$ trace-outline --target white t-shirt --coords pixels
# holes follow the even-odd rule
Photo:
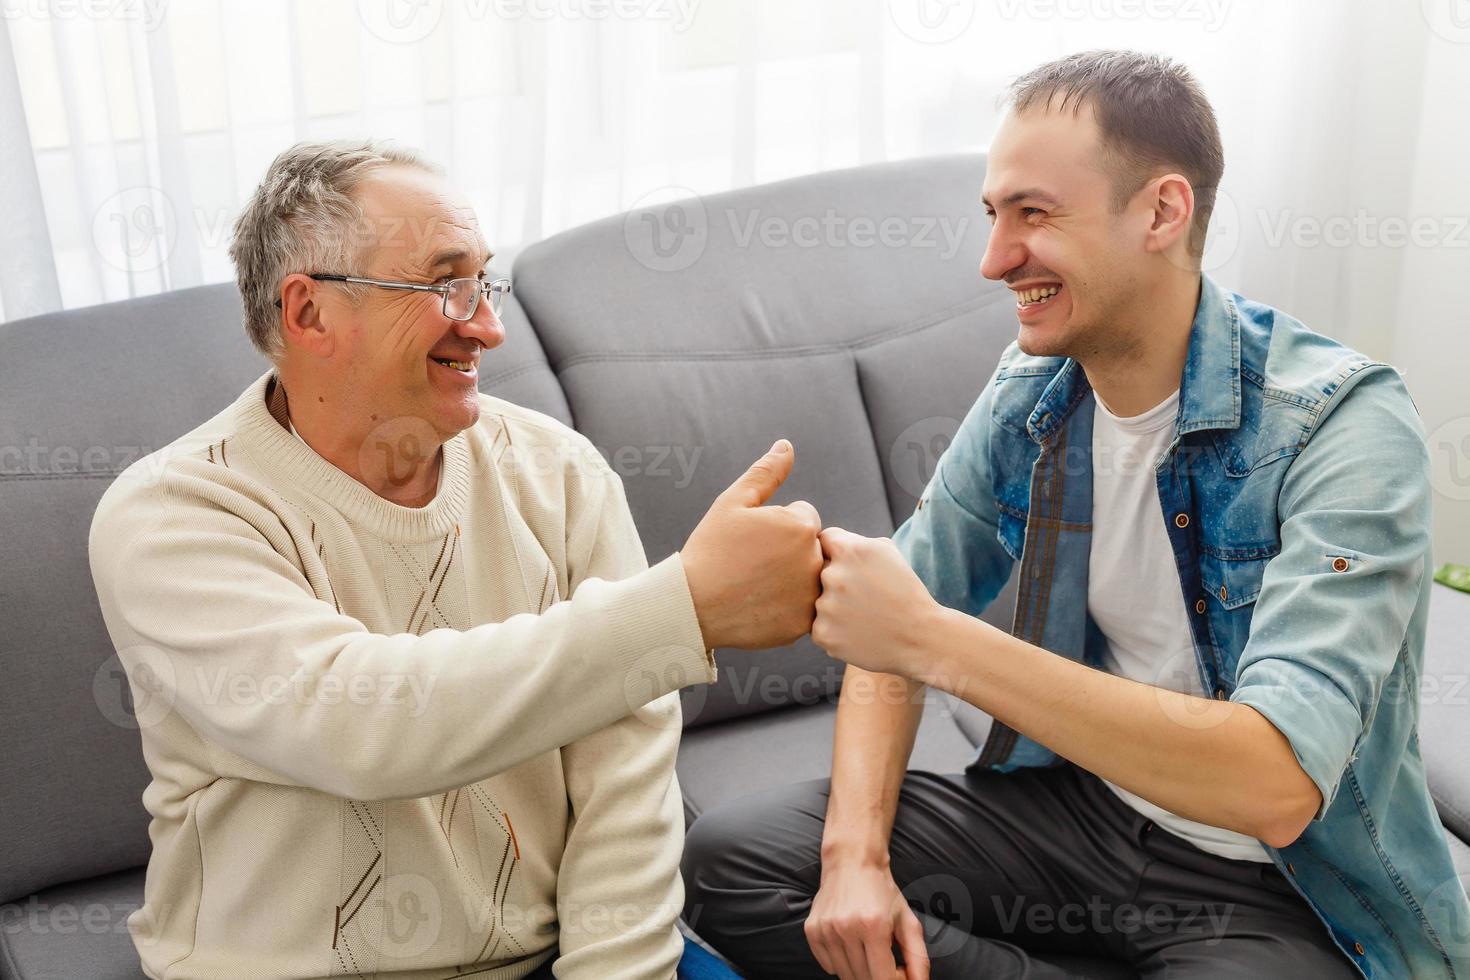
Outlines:
[[[1138,416],[1118,418],[1095,396],[1093,443],[1093,531],[1089,564],[1088,611],[1108,641],[1103,664],[1109,672],[1158,687],[1204,697],[1179,578],[1158,495],[1155,465],[1172,441],[1178,402],[1178,390],[1158,405]],[[1246,835],[1183,818],[1105,780],[1105,784],[1125,802],[1169,832],[1186,839],[1208,853],[1239,860],[1270,861],[1260,841]]]

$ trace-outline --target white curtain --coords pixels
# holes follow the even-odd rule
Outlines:
[[[1470,90],[1470,0],[216,0],[0,0],[0,315],[7,319],[231,278],[226,248],[234,214],[277,151],[299,139],[368,135],[411,143],[445,166],[470,197],[497,252],[655,198],[711,192],[823,169],[984,147],[996,122],[998,96],[1013,77],[1045,60],[1088,47],[1127,47],[1168,53],[1192,67],[1218,110],[1228,167],[1207,261],[1215,278],[1405,370],[1436,454],[1437,541],[1448,556],[1470,561],[1470,407],[1464,394],[1470,338],[1462,291],[1470,265],[1470,147],[1463,95]]]

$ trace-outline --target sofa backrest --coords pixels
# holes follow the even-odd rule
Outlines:
[[[797,470],[777,502],[806,498],[818,506],[826,523],[886,535],[907,515],[947,441],[1015,330],[1009,294],[975,273],[987,232],[978,201],[984,159],[965,156],[870,167],[803,178],[598,222],[529,247],[514,263],[515,293],[505,312],[508,342],[487,358],[481,389],[572,423],[604,451],[622,476],[651,561],[677,550],[713,497],[781,435],[797,446]],[[140,796],[148,781],[125,682],[96,605],[87,558],[87,535],[95,503],[117,472],[218,412],[267,366],[245,339],[234,285],[218,285],[0,324],[0,671],[0,737],[10,750],[0,788],[0,903],[57,883],[145,864],[150,848]],[[693,725],[832,696],[840,676],[834,663],[804,640],[788,650],[721,655],[721,685],[686,691],[686,722]]]

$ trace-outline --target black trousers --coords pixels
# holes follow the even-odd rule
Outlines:
[[[1275,865],[1217,857],[1160,828],[1123,802],[1096,777],[1070,763],[1052,768],[945,775],[910,771],[905,779],[889,848],[895,882],[924,924],[933,980],[1123,976],[1317,980],[1360,977],[1359,969],[1338,949],[1324,925]],[[830,782],[821,780],[777,788],[705,813],[690,828],[683,861],[687,923],[751,979],[826,977],[811,953],[802,928],[820,882],[820,846]],[[1099,959],[1114,961],[1113,969],[1091,969]]]

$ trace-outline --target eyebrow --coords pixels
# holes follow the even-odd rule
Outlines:
[[[1060,202],[1050,194],[1037,188],[1027,188],[1007,194],[1000,202],[1000,206],[1005,207],[1012,206],[1028,200],[1046,204],[1050,206],[1057,206]],[[987,207],[993,207],[990,201],[982,195],[981,200]]]
[[[469,250],[459,247],[451,247],[434,254],[429,266],[430,272],[445,266],[451,266],[473,255]],[[486,266],[493,259],[494,253],[487,248],[481,265]]]

